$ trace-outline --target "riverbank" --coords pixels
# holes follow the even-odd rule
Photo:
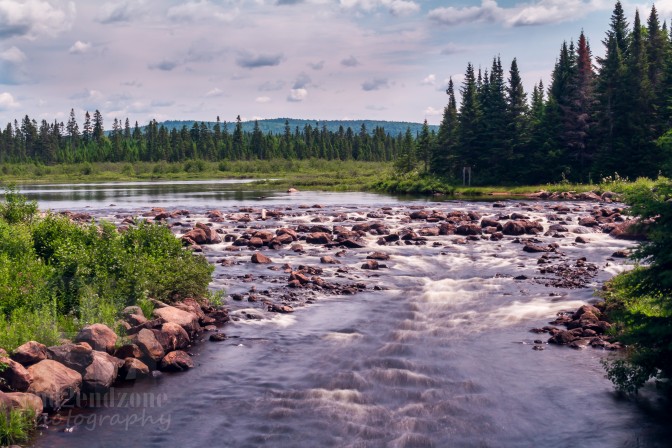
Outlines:
[[[598,183],[580,184],[565,182],[540,185],[505,186],[462,186],[450,183],[443,179],[415,174],[395,176],[392,162],[331,161],[318,159],[300,160],[266,160],[208,162],[200,160],[176,163],[160,162],[62,164],[51,166],[28,164],[0,164],[2,184],[33,184],[111,182],[146,181],[194,181],[232,179],[253,179],[253,182],[237,184],[231,187],[243,190],[287,189],[293,187],[306,190],[339,191],[366,191],[412,195],[433,195],[448,197],[527,197],[541,191],[586,193],[595,192],[599,195],[608,191],[620,193],[632,182],[618,178],[607,178]]]

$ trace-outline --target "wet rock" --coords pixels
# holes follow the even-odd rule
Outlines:
[[[495,219],[489,218],[483,218],[480,224],[482,228],[490,227],[494,227],[499,231],[501,231],[503,227],[499,221]]]
[[[384,261],[389,260],[390,258],[389,254],[381,252],[373,252],[366,257],[366,258],[371,260]]]
[[[535,244],[529,243],[523,247],[523,251],[531,253],[549,252],[551,250],[547,247],[543,247]]]
[[[268,303],[267,306],[268,311],[272,312],[281,313],[290,313],[294,312],[294,310],[291,306],[285,305],[280,305],[272,303]]]
[[[430,215],[429,211],[423,210],[419,210],[410,213],[410,218],[414,220],[426,220]]]
[[[579,225],[586,227],[594,227],[598,225],[600,224],[595,220],[595,218],[591,216],[587,216],[579,219]]]
[[[630,256],[631,252],[625,249],[621,249],[614,252],[611,256],[615,258],[627,258]]]
[[[306,238],[306,242],[309,244],[318,244],[322,245],[331,243],[332,241],[330,235],[324,232],[317,232],[309,234]]]
[[[576,243],[585,244],[586,244],[590,241],[585,238],[580,236],[577,236],[575,240]]]
[[[44,409],[48,411],[54,411],[60,409],[65,403],[79,394],[82,382],[82,378],[81,374],[74,370],[67,367],[56,361],[47,359],[39,362],[27,368],[33,379],[33,381],[27,391],[40,397],[43,403]]]
[[[616,224],[610,232],[610,236],[618,239],[633,240],[645,240],[646,236],[644,228],[641,225],[638,220],[630,220],[622,223]]]
[[[251,257],[251,261],[252,263],[261,264],[267,264],[272,263],[272,260],[268,257],[259,252],[255,252]]]
[[[162,325],[160,332],[162,333],[164,341],[159,341],[164,343],[162,345],[166,352],[179,349],[187,348],[191,343],[189,336],[183,327],[173,322],[168,322]]]
[[[509,221],[504,224],[502,231],[503,235],[512,235],[516,236],[525,234],[525,226],[521,223],[517,221]]]
[[[458,226],[455,230],[455,234],[464,236],[471,235],[480,235],[482,232],[481,226],[474,224],[465,224]]]
[[[139,359],[131,358],[130,357],[125,359],[123,364],[119,370],[119,378],[123,380],[130,381],[147,377],[150,375],[150,370],[148,366]]]
[[[361,265],[361,269],[370,270],[378,270],[380,267],[379,263],[375,260],[367,260]]]
[[[107,326],[103,324],[93,324],[85,327],[78,333],[74,340],[75,343],[81,342],[85,342],[89,344],[93,350],[104,351],[108,353],[113,353],[117,339],[118,338],[115,332]]]
[[[356,249],[359,248],[363,248],[367,245],[363,242],[358,241],[351,239],[345,239],[347,240],[340,241],[338,244],[345,247],[350,248]]]
[[[340,264],[340,262],[332,257],[330,256],[323,256],[320,258],[320,262],[324,264]]]
[[[209,340],[215,342],[219,342],[223,341],[227,339],[226,335],[223,333],[215,333],[210,335]]]
[[[563,345],[568,344],[577,339],[577,336],[569,331],[561,331],[551,337],[548,341],[550,343]]]
[[[126,344],[115,350],[114,355],[115,357],[120,359],[133,358],[138,358],[138,359],[142,357],[143,353],[139,347],[135,344]]]
[[[14,360],[27,367],[48,358],[47,346],[35,341],[29,341],[15,349],[11,357]]]
[[[170,371],[175,372],[184,371],[194,367],[194,364],[191,358],[186,352],[179,350],[168,353],[161,361],[160,366],[160,370],[165,371]]]

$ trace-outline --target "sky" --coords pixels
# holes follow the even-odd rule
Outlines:
[[[151,119],[164,120],[234,121],[239,114],[243,120],[286,117],[321,120],[363,119],[439,123],[447,100],[446,85],[451,76],[459,89],[467,63],[486,69],[498,55],[506,71],[515,56],[528,92],[542,79],[546,85],[563,41],[576,40],[583,29],[595,55],[603,55],[603,40],[615,1],[599,0],[200,0],[182,1],[136,0],[102,1],[80,0],[0,0],[0,126],[27,115],[39,121],[66,121],[72,108],[81,125],[85,111],[100,110],[109,129],[114,118],[145,124]],[[652,4],[623,1],[626,12],[631,19],[637,7],[646,18]],[[662,20],[672,18],[672,0],[656,2]]]

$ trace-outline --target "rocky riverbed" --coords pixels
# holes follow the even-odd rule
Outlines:
[[[409,271],[425,270],[434,282],[453,280],[450,264],[478,268],[480,277],[506,286],[504,295],[547,295],[535,302],[552,322],[547,326],[532,329],[534,336],[521,335],[521,341],[540,351],[548,342],[582,348],[615,349],[619,347],[603,335],[610,325],[601,318],[600,310],[590,305],[579,308],[572,291],[598,288],[602,280],[627,267],[626,258],[634,240],[642,238],[619,204],[611,203],[609,198],[592,197],[574,201],[512,201],[472,203],[455,202],[420,205],[409,204],[373,207],[324,206],[319,204],[269,208],[115,210],[67,213],[74,220],[106,219],[115,223],[121,231],[143,219],[167,224],[187,249],[203,255],[216,266],[212,288],[226,291],[226,311],[208,306],[203,307],[188,299],[169,306],[157,302],[154,318],[148,320],[136,309],[125,309],[124,319],[130,342],[116,349],[113,334],[97,325],[86,329],[69,344],[49,348],[30,343],[16,351],[9,362],[19,378],[11,390],[20,394],[27,392],[41,396],[45,410],[57,411],[72,394],[105,391],[116,382],[150,375],[152,370],[179,371],[193,367],[188,350],[192,343],[207,338],[216,342],[226,340],[224,322],[279,322],[290,319],[304,307],[335,297],[354,296],[363,293],[384,296],[408,288]],[[485,317],[474,323],[468,311],[457,311],[445,317],[452,327],[469,329],[498,325],[511,317],[504,314]],[[29,395],[16,396],[29,406],[39,407]]]

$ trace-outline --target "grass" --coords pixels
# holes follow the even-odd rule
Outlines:
[[[7,412],[3,409],[0,409],[0,446],[13,445],[19,443],[26,442],[30,436],[35,427],[35,415],[29,411],[12,409]]]

